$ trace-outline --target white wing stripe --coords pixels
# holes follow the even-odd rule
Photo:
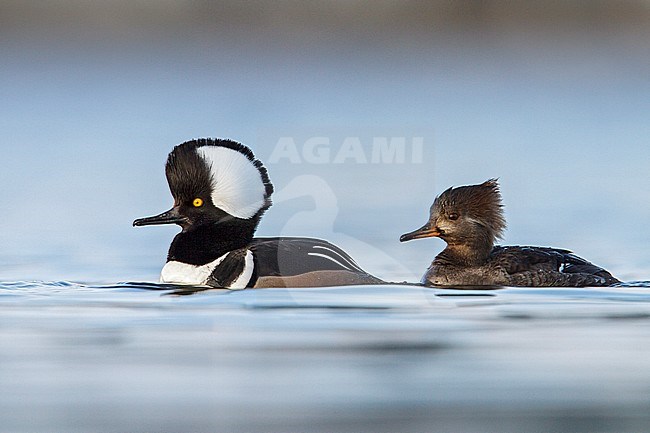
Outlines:
[[[337,257],[339,258],[348,264],[348,266],[353,268],[361,272],[364,272],[356,263],[352,262],[348,259],[336,251],[330,248],[325,247],[316,245],[317,246],[313,246],[314,249],[319,248],[319,249],[323,249],[332,253]]]
[[[325,258],[333,262],[346,269],[351,271],[351,269],[333,258],[324,254],[314,253],[308,253],[309,256],[315,256]]]
[[[244,263],[244,267],[242,271],[238,278],[226,288],[233,290],[238,290],[245,289],[250,281],[253,274],[254,267],[253,256],[252,252],[249,250],[247,250]]]

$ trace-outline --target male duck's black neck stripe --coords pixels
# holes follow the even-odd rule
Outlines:
[[[217,265],[208,279],[207,283],[209,286],[216,287],[231,288],[236,281],[248,270],[246,266],[254,266],[253,261],[249,264],[247,262],[246,257],[249,252],[247,249],[243,248],[226,254],[223,260]],[[250,287],[252,277],[243,282],[243,287]]]
[[[244,220],[234,218],[218,224],[200,226],[193,230],[182,232],[176,235],[169,249],[167,261],[178,261],[199,266],[209,263],[229,252],[243,248],[251,243],[257,222],[256,219]]]

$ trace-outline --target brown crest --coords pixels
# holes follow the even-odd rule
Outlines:
[[[435,212],[442,214],[447,214],[457,212],[474,221],[487,229],[494,239],[501,238],[506,227],[506,223],[503,211],[502,199],[499,186],[497,179],[491,179],[478,185],[473,185],[449,188],[442,193],[436,198],[432,207],[432,214]]]

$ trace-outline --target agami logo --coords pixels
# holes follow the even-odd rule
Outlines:
[[[346,137],[339,141],[335,141],[323,136],[312,137],[298,142],[292,137],[285,136],[279,138],[268,160],[270,164],[282,162],[314,164],[343,164],[347,163],[364,164],[423,164],[424,137],[375,137],[363,139],[359,137]]]

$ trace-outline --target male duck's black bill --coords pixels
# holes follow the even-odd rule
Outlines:
[[[400,237],[400,242],[406,242],[411,240],[432,237],[438,237],[442,234],[440,230],[436,227],[431,227],[428,223],[426,225],[412,232],[404,234]]]
[[[186,218],[180,215],[175,207],[171,209],[158,215],[150,217],[137,219],[133,222],[133,226],[163,225],[166,224],[180,224],[186,222]]]

